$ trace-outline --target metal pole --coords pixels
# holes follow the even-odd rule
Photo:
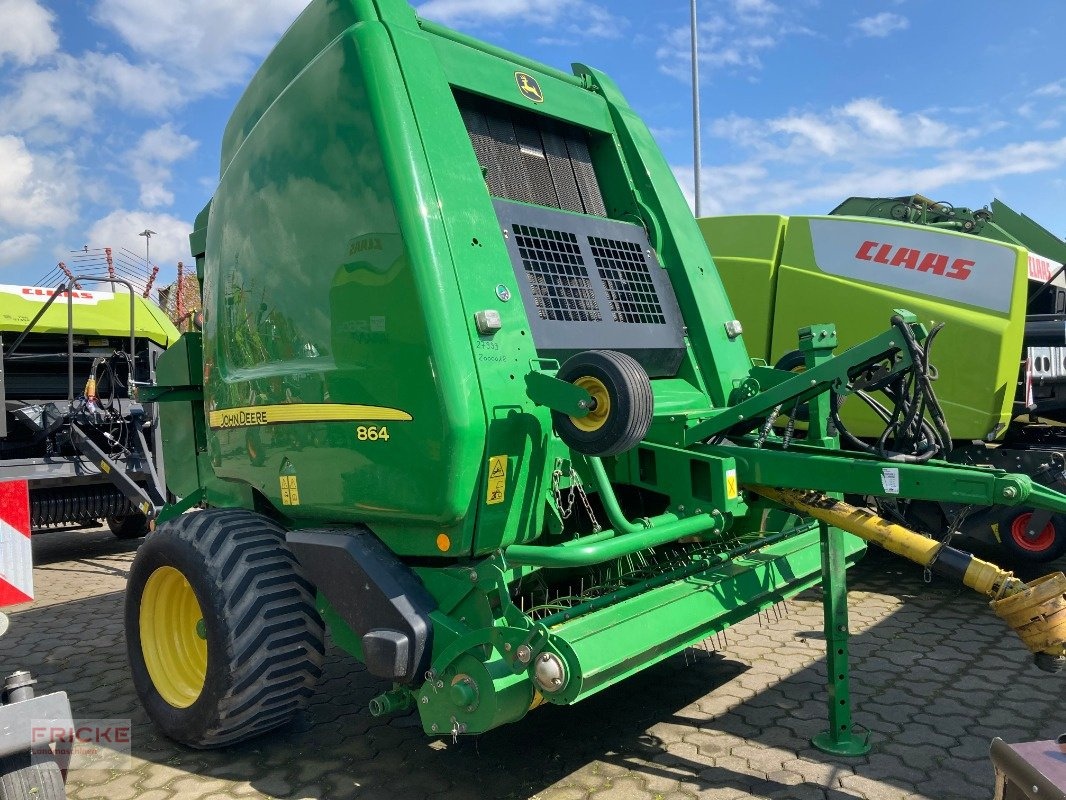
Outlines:
[[[698,218],[701,214],[701,176],[702,164],[701,141],[700,102],[698,54],[698,35],[697,0],[691,0],[691,33],[692,53],[693,121],[695,214]]]
[[[145,230],[138,235],[145,237],[146,241],[146,279],[150,281],[151,279],[150,245],[150,240],[151,236],[156,234],[156,232],[146,228]]]

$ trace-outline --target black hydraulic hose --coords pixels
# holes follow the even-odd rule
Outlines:
[[[913,363],[907,375],[895,378],[877,387],[893,402],[891,413],[865,391],[856,392],[887,425],[874,446],[854,436],[844,425],[835,406],[831,408],[831,418],[841,437],[856,449],[873,454],[884,460],[911,463],[922,463],[939,454],[945,454],[951,451],[951,434],[932,383],[936,376],[936,369],[930,365],[930,355],[933,342],[943,326],[938,324],[930,332],[923,346],[918,344],[909,325],[900,316],[894,316],[891,322],[899,331]]]

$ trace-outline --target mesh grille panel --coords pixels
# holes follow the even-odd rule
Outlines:
[[[462,108],[461,112],[474,148],[478,162],[485,168],[485,177],[489,187],[490,193],[496,195],[504,191],[504,183],[499,169],[485,166],[496,164],[495,148],[497,143],[490,133],[485,115],[479,111],[468,108]]]
[[[560,207],[540,132],[531,126],[516,121],[515,128],[520,163],[527,178],[533,204],[556,208]]]
[[[557,195],[559,208],[570,210],[580,209],[584,207],[581,197],[581,191],[578,185],[565,140],[554,131],[542,131],[542,138],[551,176]]]
[[[642,247],[634,242],[596,237],[588,237],[588,241],[607,295],[609,299],[614,321],[622,323],[653,324],[666,324],[666,319],[661,306]]]
[[[567,140],[567,145],[579,189],[585,208],[585,213],[597,216],[606,216],[606,211],[602,195],[599,189],[588,146],[587,141],[575,137]]]
[[[457,101],[478,161],[484,172],[490,193],[495,197],[552,208],[605,217],[606,209],[591,160],[587,132],[574,126],[503,104],[459,93]]]
[[[546,320],[581,322],[594,322],[602,320],[592,283],[580,252],[576,235],[568,232],[515,224],[512,228],[521,259],[527,276],[536,308],[541,319]]]

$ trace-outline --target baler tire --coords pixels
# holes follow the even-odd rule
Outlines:
[[[1033,543],[1025,539],[1024,532],[1032,513],[1031,509],[1015,509],[1005,517],[1000,524],[1000,543],[1013,562],[1025,564],[1041,564],[1053,561],[1066,553],[1066,519],[1058,515],[1052,516],[1039,537]]]
[[[118,517],[107,517],[106,522],[111,532],[118,540],[129,540],[143,537],[148,533],[149,527],[147,517],[143,514],[135,512],[126,516]]]
[[[586,417],[574,417],[559,411],[552,411],[555,430],[566,445],[580,453],[592,456],[613,456],[631,449],[645,437],[652,420],[654,401],[649,376],[637,361],[624,353],[608,350],[595,350],[576,354],[565,362],[557,374],[558,379],[587,388],[594,397],[599,394],[599,415],[594,411]]]
[[[28,752],[11,755],[0,759],[0,800],[62,800],[66,798],[65,786],[62,773],[56,761],[45,755],[32,755]]]
[[[127,649],[135,690],[152,721],[170,738],[197,749],[217,748],[257,736],[287,723],[312,694],[324,661],[324,626],[315,606],[316,593],[285,542],[285,530],[270,519],[250,511],[210,509],[183,515],[159,526],[140,547],[131,568],[126,597],[125,618]]]

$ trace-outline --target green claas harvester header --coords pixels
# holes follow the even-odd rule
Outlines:
[[[836,356],[832,325],[807,326],[798,339],[809,369],[801,375],[753,364],[697,224],[652,136],[606,75],[583,65],[566,74],[422,20],[401,0],[315,0],[285,36],[248,86],[224,134],[219,187],[191,236],[203,290],[204,329],[184,336],[159,362],[157,385],[141,395],[159,401],[169,490],[182,500],[164,510],[130,570],[126,620],[130,662],[140,699],[164,733],[196,747],[222,746],[279,726],[309,697],[322,666],[324,631],[383,683],[369,710],[377,716],[415,708],[427,734],[476,734],[520,719],[539,705],[580,701],[822,580],[826,585],[831,725],[818,744],[841,753],[863,750],[850,720],[844,569],[866,546],[851,529],[986,591],[1046,669],[1062,665],[1066,632],[1062,575],[1028,586],[996,568],[835,500],[827,492],[1066,508],[1066,497],[1006,471],[841,454],[826,423],[831,397],[898,376],[926,377],[925,329],[902,311],[877,336]],[[812,407],[810,430],[802,441],[774,431],[772,418],[799,401]]]

